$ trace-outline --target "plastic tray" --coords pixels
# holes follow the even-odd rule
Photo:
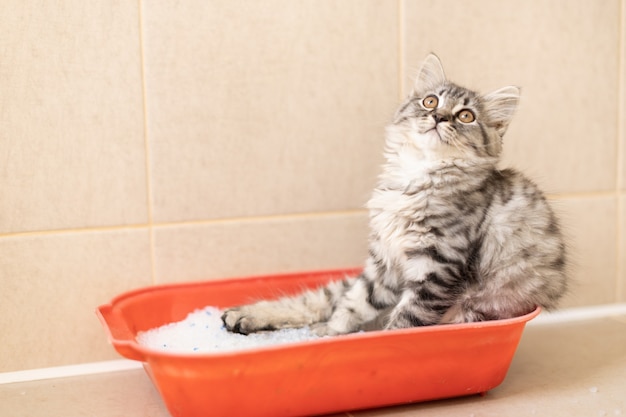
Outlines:
[[[358,270],[327,271],[157,286],[128,292],[99,307],[97,313],[115,349],[124,357],[143,362],[145,369],[160,393],[170,413],[175,417],[238,416],[299,416],[368,408],[484,393],[500,384],[504,379],[526,323],[541,312],[539,308],[527,315],[512,319],[476,323],[360,333],[317,340],[229,353],[201,354],[175,354],[149,349],[136,343],[135,338],[138,332],[183,319],[193,310],[211,305],[221,308],[294,293],[358,272]]]

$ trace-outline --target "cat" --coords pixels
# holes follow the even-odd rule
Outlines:
[[[228,330],[244,334],[265,330],[310,326],[318,335],[336,335],[359,331],[368,323],[379,321],[384,329],[398,329],[421,326],[512,318],[530,312],[537,306],[553,310],[567,289],[567,260],[566,247],[558,220],[539,188],[517,170],[497,168],[504,135],[519,102],[520,90],[512,85],[483,95],[447,81],[439,57],[431,53],[423,63],[410,94],[400,106],[385,133],[385,165],[367,206],[370,216],[369,251],[362,273],[295,296],[226,309],[221,319]]]

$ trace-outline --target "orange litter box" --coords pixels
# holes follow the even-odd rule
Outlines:
[[[143,362],[146,371],[160,393],[170,413],[176,417],[237,416],[302,416],[376,407],[484,393],[500,384],[504,379],[526,323],[539,314],[540,308],[529,314],[512,319],[455,325],[446,325],[388,331],[374,331],[225,353],[178,354],[151,349],[136,343],[137,333],[184,319],[191,312],[209,305],[222,308],[299,292],[358,272],[358,270],[337,270],[155,286],[128,292],[99,307],[97,313],[115,349],[124,357]]]

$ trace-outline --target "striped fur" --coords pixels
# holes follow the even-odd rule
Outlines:
[[[515,170],[497,168],[502,146],[502,138],[517,106],[520,91],[515,87],[506,87],[484,96],[447,81],[438,58],[430,54],[420,71],[413,91],[400,107],[386,132],[385,165],[367,206],[370,212],[369,255],[360,276],[333,283],[324,288],[275,301],[264,301],[227,310],[222,317],[228,330],[246,334],[254,331],[310,325],[320,334],[341,334],[360,330],[367,323],[381,318],[384,328],[391,329],[447,323],[469,322],[513,317],[528,312],[538,305],[548,309],[554,308],[566,289],[566,250],[557,219],[544,196],[534,183]]]

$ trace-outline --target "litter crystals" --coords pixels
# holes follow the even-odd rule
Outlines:
[[[226,330],[221,319],[222,311],[209,305],[203,309],[192,312],[183,321],[172,323],[137,334],[137,342],[141,345],[152,349],[180,353],[211,353],[236,351],[280,344],[301,342],[320,338],[307,328],[285,329],[277,331],[256,333],[248,335],[235,334]]]

